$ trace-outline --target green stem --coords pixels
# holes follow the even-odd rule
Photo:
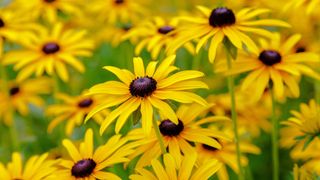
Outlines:
[[[231,115],[233,127],[234,136],[236,147],[237,160],[237,164],[239,169],[239,173],[238,178],[241,180],[245,179],[244,178],[244,176],[243,169],[241,163],[241,156],[239,140],[238,126],[237,119],[236,104],[235,95],[234,78],[231,74],[229,77],[228,75],[228,86],[229,92],[231,99]],[[227,65],[229,70],[231,69],[232,65],[231,61],[232,61],[229,53],[227,47],[225,47],[226,49]]]
[[[163,139],[160,131],[155,117],[153,119],[153,125],[155,132],[156,135],[160,145],[161,150],[163,154],[167,153],[166,150],[165,146],[164,145]]]
[[[273,180],[278,180],[279,178],[279,156],[278,143],[278,139],[279,125],[276,117],[275,112],[276,105],[275,98],[273,90],[271,86],[269,86],[272,103],[272,126],[273,124],[272,133],[272,151],[273,169]]]

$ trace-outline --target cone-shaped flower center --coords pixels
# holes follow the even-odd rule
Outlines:
[[[305,52],[306,50],[306,48],[302,46],[298,46],[300,47],[297,47],[295,52],[298,53]]]
[[[234,14],[232,10],[229,9],[224,7],[219,7],[221,8],[217,8],[213,10],[212,10],[211,14],[209,18],[209,24],[214,27],[221,27],[225,26],[232,25],[236,22],[236,19]]]
[[[20,92],[20,88],[16,86],[14,87],[12,87],[9,91],[9,95],[12,96],[13,96],[19,93]]]
[[[47,54],[52,54],[58,52],[60,49],[59,45],[55,43],[48,43],[44,45],[42,49],[43,52]]]
[[[88,176],[91,175],[91,174],[96,166],[96,164],[94,160],[90,159],[83,159],[74,164],[74,165],[71,170],[72,175],[76,177],[77,178],[83,178]]]
[[[83,108],[89,107],[93,102],[94,101],[90,98],[85,99],[81,100],[78,104],[78,107]]]
[[[259,58],[259,60],[264,64],[268,66],[272,66],[273,65],[281,62],[281,56],[277,51],[271,50],[264,50],[260,53]]]
[[[5,24],[2,18],[0,18],[0,28],[4,27],[5,25]]]
[[[159,28],[158,31],[158,32],[162,34],[166,34],[174,30],[174,27],[170,26],[163,26]]]
[[[176,136],[178,135],[183,131],[184,127],[183,123],[180,119],[179,122],[177,125],[172,122],[173,121],[168,120],[164,120],[164,122],[163,120],[159,126],[160,132],[163,134],[161,135],[168,136]]]
[[[115,4],[120,4],[124,3],[124,0],[114,0]]]
[[[151,77],[146,76],[146,77],[137,78],[131,82],[129,89],[132,96],[136,96],[145,97],[151,95],[156,89],[157,82]]]

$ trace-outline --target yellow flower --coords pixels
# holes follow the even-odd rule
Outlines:
[[[47,115],[49,116],[53,116],[55,117],[50,123],[48,127],[48,132],[51,133],[56,126],[63,121],[67,121],[65,129],[66,129],[66,133],[69,137],[71,135],[75,126],[80,126],[83,122],[85,117],[93,108],[94,107],[100,103],[101,103],[100,98],[101,97],[93,97],[82,95],[76,97],[72,97],[65,94],[58,94],[56,98],[63,101],[63,103],[61,104],[57,104],[49,106],[46,110]],[[93,116],[93,118],[97,123],[101,124],[101,123],[105,117],[109,112],[108,110],[103,110],[105,111],[101,111]]]
[[[204,76],[202,72],[191,70],[182,71],[169,76],[169,74],[177,69],[173,64],[176,55],[172,55],[162,61],[160,65],[156,68],[158,62],[154,61],[149,63],[146,69],[144,67],[143,61],[140,57],[134,58],[133,62],[134,66],[134,74],[127,70],[109,66],[103,67],[117,76],[122,82],[114,81],[109,81],[93,86],[89,91],[88,95],[93,95],[97,94],[108,95],[104,103],[96,107],[90,112],[86,118],[87,120],[98,111],[114,106],[120,105],[109,114],[103,122],[100,128],[100,134],[102,134],[108,126],[118,118],[115,128],[115,132],[118,133],[130,115],[140,107],[140,111],[142,116],[142,127],[145,133],[149,134],[151,130],[154,107],[169,119],[176,124],[178,124],[178,119],[175,113],[169,105],[164,101],[168,100],[172,100],[183,103],[189,103],[196,102],[203,105],[207,105],[206,101],[201,97],[185,90],[203,88],[207,88],[207,85],[195,79]]]
[[[216,140],[221,144],[221,148],[219,149],[206,144],[196,144],[197,153],[199,157],[197,158],[201,166],[201,164],[205,164],[211,161],[216,160],[222,164],[222,166],[217,173],[219,178],[219,179],[223,179],[225,180],[229,179],[229,178],[226,166],[230,167],[234,172],[239,173],[239,169],[237,164],[237,160],[236,145],[234,142],[230,141],[226,141],[223,139],[218,138],[214,139]],[[241,152],[243,153],[258,154],[260,153],[260,149],[254,145],[246,141],[241,140],[240,144],[239,142]],[[229,127],[224,127],[221,131],[228,135],[229,138],[233,138],[233,132],[231,128]],[[248,161],[247,157],[242,154],[241,158],[241,162],[242,166],[246,166],[248,165]],[[218,128],[212,126],[207,130],[212,131],[210,130],[215,130]],[[241,134],[245,134],[245,131],[242,131]]]
[[[309,143],[315,139],[315,138],[319,138],[320,132],[320,122],[319,118],[320,108],[318,104],[316,104],[315,100],[310,100],[309,104],[301,104],[300,107],[300,112],[296,111],[291,111],[291,113],[295,116],[290,118],[286,121],[281,124],[286,125],[291,128],[296,129],[300,132],[298,137],[294,137],[297,141],[301,140],[305,140],[308,141],[304,143]],[[305,144],[306,147],[309,144]]]
[[[113,166],[114,164],[123,163],[129,160],[125,157],[133,152],[130,146],[123,146],[128,141],[119,135],[115,135],[108,140],[106,144],[100,146],[94,151],[93,138],[93,133],[92,129],[88,129],[85,134],[84,142],[80,142],[79,151],[71,141],[67,139],[63,140],[63,145],[67,150],[71,159],[72,160],[62,159],[60,165],[62,166],[59,171],[56,171],[57,179],[69,180],[84,179],[96,180],[94,179],[104,179],[121,180],[118,176],[110,172],[106,172],[104,169],[107,167]]]
[[[104,20],[105,20],[111,24],[113,24],[117,22],[128,22],[132,21],[135,22],[140,19],[143,15],[145,15],[147,11],[146,10],[142,5],[144,0],[96,0],[95,2],[90,9],[94,11],[98,12],[98,18]]]
[[[266,37],[270,37],[271,34],[272,33],[258,26],[272,26],[289,27],[289,24],[279,20],[271,19],[262,19],[256,20],[255,18],[259,15],[271,12],[267,9],[261,9],[245,8],[235,14],[232,10],[225,7],[219,7],[212,10],[202,6],[196,7],[201,11],[202,15],[201,17],[182,17],[180,19],[190,23],[183,27],[183,31],[181,33],[181,37],[176,39],[172,43],[167,49],[170,54],[174,52],[182,45],[191,40],[197,39],[199,38],[196,48],[196,52],[198,53],[202,46],[206,45],[207,41],[211,42],[208,48],[209,54],[209,58],[210,62],[213,62],[215,58],[218,45],[223,41],[224,37],[227,37],[232,44],[239,49],[242,49],[244,44],[249,51],[256,52],[258,49],[253,40],[245,33],[251,33],[259,35]]]
[[[309,15],[314,12],[316,12],[316,8],[317,10],[320,6],[320,1],[318,0],[291,0],[290,2],[289,0],[283,8],[283,11],[291,11],[296,12],[298,10],[305,10],[308,15]]]
[[[201,106],[197,104],[194,104],[189,106],[182,106],[178,109],[177,114],[179,121],[177,125],[172,122],[168,119],[163,118],[159,126],[160,131],[164,142],[164,145],[173,156],[177,165],[181,164],[182,157],[182,153],[188,156],[193,153],[195,153],[195,147],[191,144],[197,143],[201,143],[220,149],[221,146],[216,139],[222,139],[231,141],[231,140],[218,130],[210,130],[201,126],[211,123],[221,121],[229,121],[229,118],[222,116],[213,116],[203,117],[197,120],[202,114],[207,112],[210,106]],[[133,160],[137,156],[141,155],[136,165],[137,168],[143,167],[150,164],[152,159],[161,156],[161,150],[159,142],[155,133],[151,133],[149,136],[143,133],[142,129],[136,129],[129,132],[128,137],[132,137],[133,141],[133,144],[140,144],[140,146],[136,149],[135,153],[128,157]]]
[[[275,96],[279,99],[283,97],[285,85],[295,97],[299,97],[299,87],[295,77],[299,77],[303,74],[319,79],[320,76],[309,67],[302,63],[309,62],[319,62],[319,58],[317,54],[309,52],[295,53],[293,50],[295,44],[300,40],[301,36],[297,34],[290,37],[285,41],[282,41],[279,34],[275,34],[270,42],[261,39],[261,46],[260,50],[254,51],[249,55],[243,55],[238,57],[237,61],[234,62],[231,69],[228,74],[236,74],[248,71],[250,72],[243,81],[241,89],[243,91],[247,91],[251,84],[251,86],[255,87],[251,97],[256,100],[260,99],[264,91],[268,87],[270,80],[272,83]]]
[[[62,24],[58,23],[53,27],[52,31],[42,28],[39,34],[35,35],[31,38],[26,38],[21,42],[25,49],[21,50],[12,50],[6,54],[3,60],[5,64],[15,64],[13,69],[20,71],[17,77],[18,82],[30,77],[34,73],[38,76],[40,76],[46,72],[50,75],[57,73],[60,78],[66,82],[69,78],[68,71],[66,67],[66,63],[80,72],[84,72],[85,68],[81,62],[77,58],[77,56],[90,56],[94,45],[92,41],[83,38],[87,31],[82,30],[78,31],[74,29],[64,29]]]
[[[101,31],[96,35],[95,36],[96,41],[101,42],[106,41],[110,43],[113,47],[117,47],[123,40],[123,37],[127,35],[131,30],[132,32],[133,25],[130,23],[126,23],[128,24],[122,24],[117,26],[113,25],[101,28]],[[132,37],[128,39],[131,43],[136,43],[137,41],[137,37]]]
[[[9,92],[0,92],[0,117],[3,118],[5,123],[9,125],[12,123],[13,113],[14,111],[18,111],[22,116],[26,116],[29,112],[29,104],[34,105],[40,108],[44,106],[44,100],[38,95],[44,94],[48,94],[51,89],[51,83],[50,79],[42,77],[44,78],[31,79],[20,83],[14,82],[9,82]],[[0,84],[0,89],[2,89],[3,84]]]
[[[53,176],[55,173],[57,169],[56,167],[57,161],[53,160],[48,160],[48,154],[46,153],[40,156],[32,156],[26,163],[24,169],[21,155],[16,152],[12,154],[12,162],[8,163],[7,167],[6,169],[2,163],[0,163],[0,179],[3,180],[16,180],[20,179],[27,180],[40,180],[53,178]]]
[[[173,19],[169,21],[167,21],[160,17],[154,17],[152,20],[144,22],[139,26],[139,25],[135,27],[128,33],[122,38],[126,39],[132,37],[136,37],[140,39],[139,43],[136,45],[135,52],[136,55],[139,55],[144,47],[148,48],[147,49],[151,54],[152,59],[156,59],[163,48],[167,47],[174,39],[179,37],[179,31],[175,30],[178,28],[178,21],[177,19]],[[191,43],[187,43],[183,46],[191,53],[194,53],[194,47]]]
[[[29,16],[26,16],[12,8],[7,8],[3,9],[0,9],[0,37],[12,41],[18,41],[22,38],[25,38],[31,32],[27,32],[31,30],[36,30],[39,26],[34,23],[33,23]]]
[[[13,4],[13,8],[14,7],[20,11],[26,13],[30,16],[36,18],[42,17],[52,23],[57,21],[60,12],[61,13],[71,15],[77,15],[81,14],[80,3],[82,1],[76,0],[29,0],[27,4],[24,0],[15,0]]]
[[[294,176],[294,180],[311,180],[315,179],[315,178],[312,173],[308,171],[309,170],[303,167],[298,167],[298,165],[296,164],[294,164],[293,172]]]
[[[165,154],[163,157],[163,162],[164,160],[163,166],[159,160],[155,159],[152,160],[152,167],[153,171],[148,170],[143,168],[136,168],[137,174],[130,175],[130,180],[190,180],[200,180],[208,179],[217,172],[222,165],[215,160],[213,160],[200,166],[195,165],[197,154],[189,154],[184,157],[181,164],[175,167],[174,155],[170,154]]]

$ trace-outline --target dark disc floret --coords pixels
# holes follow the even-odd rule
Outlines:
[[[162,135],[167,136],[176,136],[178,135],[183,131],[184,127],[183,122],[180,120],[178,120],[178,124],[176,124],[171,121],[167,119],[168,120],[163,120],[159,126],[160,131]]]
[[[5,25],[5,24],[2,18],[0,18],[0,28],[4,27]]]
[[[59,51],[60,49],[59,45],[56,43],[48,43],[44,45],[42,49],[43,52],[47,54],[53,54]]]
[[[93,101],[91,98],[89,98],[81,100],[78,104],[78,107],[83,108],[90,107],[88,106],[92,105]]]
[[[139,77],[134,80],[130,83],[130,85],[129,89],[132,96],[136,96],[143,97],[149,96],[156,90],[157,86],[157,82],[151,77],[145,76],[147,77]]]
[[[88,176],[92,174],[93,171],[96,166],[96,162],[94,160],[90,159],[82,159],[84,160],[79,160],[79,161],[75,163],[71,170],[72,176],[76,177],[77,178],[83,178]]]
[[[281,58],[282,58],[279,52],[278,52],[274,50],[263,50],[259,55],[259,60],[264,64],[268,66],[272,66],[273,65],[281,62]]]
[[[163,26],[159,28],[158,27],[158,32],[162,34],[166,34],[174,30],[174,27],[170,26]]]
[[[230,25],[232,25],[236,22],[236,18],[232,10],[229,9],[224,7],[220,7],[213,10],[212,10],[211,14],[209,18],[209,24],[214,27],[222,27]]]
[[[9,92],[10,96],[13,96],[19,93],[20,92],[20,88],[16,86],[11,88],[10,88]]]

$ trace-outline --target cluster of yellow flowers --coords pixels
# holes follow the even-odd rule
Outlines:
[[[237,175],[240,180],[251,178],[259,168],[269,168],[267,174],[272,171],[274,180],[289,176],[297,180],[320,178],[319,152],[320,148],[320,104],[319,43],[319,26],[320,14],[316,11],[320,6],[320,0],[288,0],[279,2],[274,0],[241,1],[184,1],[180,0],[156,2],[149,0],[10,0],[0,2],[0,180],[11,180],[74,179],[89,180],[100,179],[165,180],[234,179]],[[278,156],[280,146],[290,155],[291,169],[279,172],[283,157]],[[257,164],[265,163],[255,159],[258,155],[272,160],[272,165],[250,166],[251,161]],[[43,136],[53,142],[39,141]],[[300,110],[293,110],[301,102]],[[256,178],[266,178],[260,174]]]

